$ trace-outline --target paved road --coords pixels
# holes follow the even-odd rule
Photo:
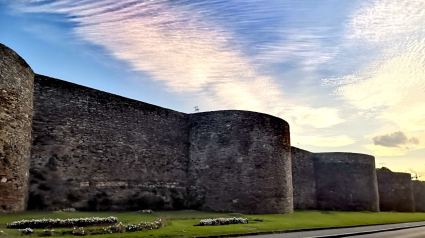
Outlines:
[[[314,231],[298,232],[277,234],[268,235],[248,236],[244,236],[251,238],[303,238],[318,237],[322,236],[342,234],[360,232],[365,231],[369,231],[385,229],[401,227],[406,227],[420,225],[425,225],[425,222],[412,222],[410,223],[392,224],[386,225],[370,226],[350,228],[335,229],[331,229]],[[407,238],[407,237],[411,238],[418,237],[425,238],[425,235],[419,236],[400,236],[394,235],[396,236],[373,236],[374,237],[403,237]],[[350,236],[356,238],[360,237],[364,238],[365,237],[373,237],[370,235],[375,235],[373,234],[369,234],[365,236]],[[418,229],[420,228],[413,228],[409,229],[399,230],[401,232],[409,230]],[[421,232],[425,231],[425,227],[419,231]],[[392,235],[390,232],[386,234]],[[397,232],[396,230],[392,232]],[[375,234],[379,234],[379,233],[375,233]],[[397,234],[399,233],[394,233]]]
[[[362,235],[356,236],[352,236],[352,238],[424,238],[425,236],[425,227],[417,227],[419,228],[414,228],[399,230],[395,231],[383,232],[372,234]]]

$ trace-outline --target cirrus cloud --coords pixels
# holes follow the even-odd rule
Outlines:
[[[209,10],[197,11],[195,3],[180,4],[176,2],[167,0],[145,1],[128,0],[119,2],[110,0],[96,1],[83,1],[59,0],[54,2],[46,1],[20,1],[16,6],[21,12],[46,13],[55,13],[64,15],[66,20],[74,23],[73,31],[76,38],[104,48],[110,56],[128,63],[132,70],[149,75],[150,79],[160,83],[172,93],[202,102],[202,107],[210,110],[227,109],[239,109],[260,111],[284,118],[289,117],[294,118],[294,122],[299,125],[306,125],[316,128],[329,127],[344,122],[336,108],[322,107],[317,108],[307,104],[290,103],[284,96],[284,89],[270,76],[261,72],[258,68],[258,57],[250,58],[236,42],[242,40],[236,38],[235,34],[216,22]],[[307,50],[313,51],[317,48],[308,46]],[[309,55],[303,47],[302,53]],[[287,101],[283,107],[279,105]],[[308,39],[315,39],[312,35]],[[294,48],[287,45],[287,49]]]
[[[375,119],[383,126],[375,130],[386,131],[390,128],[395,133],[376,135],[370,138],[374,143],[363,146],[378,156],[402,156],[410,151],[425,148],[423,141],[425,134],[425,79],[425,31],[420,22],[425,22],[425,2],[421,0],[407,1],[385,0],[372,0],[366,2],[356,11],[352,14],[346,29],[346,38],[348,46],[369,55],[363,67],[355,72],[341,76],[324,79],[322,85],[334,87],[334,94],[357,110],[359,115],[367,119]],[[367,54],[372,48],[378,52],[377,54]],[[406,135],[413,135],[410,139]]]

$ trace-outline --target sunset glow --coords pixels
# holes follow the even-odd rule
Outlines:
[[[0,1],[1,20],[7,24],[0,34],[0,42],[17,51],[36,72],[190,114],[197,105],[201,111],[233,109],[256,111],[280,117],[290,124],[292,145],[314,152],[341,151],[375,155],[377,167],[385,166],[394,171],[416,173],[425,179],[425,27],[425,0],[402,1],[392,0],[320,1],[276,1],[272,0],[182,1],[157,0],[153,1],[134,0],[118,1],[30,0]]]

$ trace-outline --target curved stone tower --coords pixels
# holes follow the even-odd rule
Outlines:
[[[314,210],[317,209],[316,190],[316,174],[314,169],[313,158],[313,153],[295,147],[291,147],[292,176],[293,190],[294,209],[299,209],[303,210],[312,209]]]
[[[293,209],[289,124],[282,119],[265,114],[246,111],[238,111],[229,110],[190,114],[190,153],[189,172],[195,192],[201,201],[201,209],[213,211],[229,211],[250,214],[291,213]]]
[[[414,197],[415,205],[415,212],[425,212],[425,181],[412,180],[413,193]]]
[[[384,171],[377,171],[378,185],[379,189],[380,207],[380,211],[387,211],[410,212],[415,212],[415,204],[412,186],[411,174],[407,173],[403,173]]]
[[[25,210],[28,191],[28,177],[30,162],[31,138],[31,129],[33,109],[33,87],[34,73],[28,64],[15,52],[2,44],[0,44],[0,211],[21,211]]]
[[[317,197],[317,203],[318,209],[323,210],[356,211],[366,211],[379,212],[379,201],[377,180],[375,166],[375,160],[373,156],[363,154],[335,152],[336,153],[314,153],[313,158],[316,175]]]

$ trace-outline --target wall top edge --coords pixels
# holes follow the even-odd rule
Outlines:
[[[145,102],[130,98],[104,91],[89,87],[71,82],[65,80],[59,79],[44,75],[39,74],[35,74],[35,78],[38,80],[50,81],[48,83],[57,85],[66,88],[70,88],[70,89],[74,88],[83,90],[87,90],[92,91],[92,92],[106,95],[114,97],[118,99],[123,99],[121,100],[133,103],[142,103],[147,105],[153,107],[163,110],[166,110],[181,114],[188,115],[187,113],[180,112],[167,108],[159,106]]]
[[[115,94],[92,88],[71,82],[65,80],[59,79],[44,75],[40,74],[35,74],[35,78],[39,80],[48,80],[50,84],[55,84],[63,87],[72,88],[77,88],[85,90],[89,90],[94,92],[108,95],[123,99],[123,100],[130,101],[134,103],[143,103],[148,105],[159,109],[173,111],[173,112],[195,117],[198,116],[218,114],[225,113],[242,113],[262,115],[278,119],[285,123],[289,126],[289,125],[284,119],[264,113],[245,110],[223,110],[211,111],[192,113],[185,113],[166,108],[152,104]]]
[[[314,154],[313,152],[298,148],[298,147],[291,146],[291,149],[294,150],[299,150],[300,151],[309,153]]]
[[[398,176],[402,177],[403,176],[407,176],[405,177],[409,176],[409,178],[411,178],[411,174],[410,173],[402,172],[395,172],[389,171],[377,170],[377,173],[384,174],[392,174],[394,176]]]
[[[374,158],[374,156],[372,155],[360,153],[350,152],[322,152],[318,153],[312,153],[315,155],[350,155],[354,156],[352,155],[357,155],[365,157],[369,157]]]
[[[0,52],[5,52],[9,54],[12,54],[15,58],[21,65],[22,66],[29,69],[33,73],[34,73],[32,69],[28,63],[16,52],[12,49],[1,43],[0,44]]]
[[[222,110],[210,111],[191,113],[187,115],[191,116],[195,116],[193,117],[200,116],[215,114],[218,114],[235,113],[258,115],[264,116],[280,120],[287,124],[289,127],[289,123],[287,122],[283,119],[279,117],[275,116],[265,113],[253,111],[245,110],[240,110],[231,109],[227,110]]]

